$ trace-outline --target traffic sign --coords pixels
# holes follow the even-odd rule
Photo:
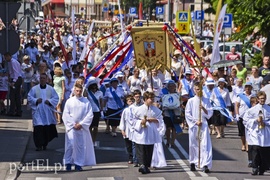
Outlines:
[[[104,12],[108,12],[109,8],[109,4],[108,0],[103,0],[102,3],[102,11]]]
[[[176,28],[178,29],[178,33],[181,34],[188,34],[190,32],[189,19],[190,13],[189,15],[188,11],[177,11],[176,14]]]
[[[188,12],[186,11],[178,11],[177,14],[178,14],[177,18],[179,22],[188,22]]]
[[[191,20],[194,21],[195,20],[194,13],[192,10],[191,15]]]
[[[204,20],[204,11],[195,11],[195,20]]]
[[[156,15],[164,15],[164,10],[163,6],[159,6],[161,7],[156,7]]]
[[[232,28],[232,17],[233,19],[232,14],[225,14],[224,18],[223,27],[224,28]]]
[[[130,7],[129,11],[129,15],[132,16],[136,16],[137,15],[137,11],[136,7]]]

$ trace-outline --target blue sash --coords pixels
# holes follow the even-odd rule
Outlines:
[[[182,82],[183,82],[184,87],[187,92],[188,94],[189,92],[189,97],[194,97],[194,95],[192,91],[187,82],[186,78],[183,78]]]
[[[205,87],[204,85],[203,90],[206,95],[209,100],[211,95],[211,94],[209,90],[208,90],[206,86]]]
[[[174,117],[175,119],[175,114],[173,110],[168,110],[170,117],[171,120],[173,124],[176,131],[176,133],[182,133],[183,132],[181,126],[178,124],[173,123]]]
[[[97,106],[100,110],[100,106],[98,101],[94,94],[89,90],[88,91],[89,95],[90,95],[94,102]]]
[[[162,90],[162,94],[164,94],[164,95],[169,93],[167,88],[162,88],[161,92]]]
[[[219,110],[221,114],[222,114],[227,117],[227,123],[228,123],[232,121],[230,117],[229,113],[227,109],[226,104],[217,87],[215,89],[214,87],[214,92],[216,96],[219,101],[220,105],[222,109]]]
[[[115,101],[120,109],[124,108],[124,105],[123,105],[121,100],[118,95],[117,95],[115,91],[112,91],[112,87],[110,87],[110,91]]]
[[[244,93],[241,93],[237,95],[246,103],[246,105],[250,108],[251,108],[251,104],[249,99],[248,98]]]
[[[100,87],[100,91],[103,93],[103,97],[105,95],[106,89],[105,85],[101,85]]]

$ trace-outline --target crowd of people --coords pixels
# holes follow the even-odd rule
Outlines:
[[[191,171],[201,168],[205,173],[209,173],[212,166],[212,145],[210,135],[215,135],[218,140],[226,137],[225,126],[233,121],[237,121],[241,142],[239,149],[248,153],[248,159],[253,175],[262,174],[270,167],[267,160],[270,145],[266,139],[270,131],[269,121],[270,117],[270,89],[269,80],[270,64],[268,56],[263,56],[263,67],[252,66],[250,74],[241,63],[229,68],[220,67],[216,69],[211,69],[211,74],[203,73],[199,74],[187,64],[181,51],[175,50],[171,59],[171,72],[162,73],[160,69],[147,70],[136,68],[136,62],[134,58],[121,70],[100,82],[105,74],[117,60],[117,57],[107,64],[104,73],[98,77],[91,77],[86,80],[86,75],[93,66],[113,43],[115,40],[112,36],[102,40],[91,50],[88,60],[88,65],[80,56],[87,40],[87,31],[85,25],[78,20],[75,25],[75,36],[71,34],[70,20],[60,19],[55,19],[61,31],[61,39],[67,53],[65,57],[61,48],[53,22],[36,22],[35,34],[20,34],[20,49],[16,54],[5,53],[1,58],[0,85],[0,108],[1,114],[21,117],[22,113],[21,105],[25,103],[32,109],[34,132],[34,140],[37,151],[46,150],[48,143],[57,136],[56,125],[64,123],[66,130],[64,163],[69,172],[74,164],[77,171],[81,171],[83,166],[96,164],[94,150],[100,120],[105,120],[107,127],[105,132],[116,138],[118,126],[124,138],[128,154],[128,163],[138,167],[142,174],[150,173],[149,167],[161,167],[166,166],[166,158],[161,144],[164,136],[167,148],[174,148],[176,135],[187,129],[189,133],[189,158]],[[118,30],[109,28],[95,28],[91,36],[92,44],[111,33]],[[201,49],[202,59],[205,64],[210,63],[212,51],[209,46],[205,49]],[[6,109],[4,102],[9,92],[10,108]],[[228,56],[228,61],[238,57],[233,50]],[[73,42],[76,41],[76,56],[72,56]]]

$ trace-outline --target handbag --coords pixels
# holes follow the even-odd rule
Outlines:
[[[182,117],[179,115],[175,115],[173,121],[174,124],[180,124],[184,121],[182,121]]]

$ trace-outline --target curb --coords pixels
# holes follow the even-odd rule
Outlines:
[[[26,120],[28,121],[28,127],[26,133],[26,137],[22,140],[25,141],[25,145],[26,146],[22,147],[22,156],[20,160],[20,162],[12,162],[15,163],[17,166],[17,171],[13,173],[10,173],[10,169],[7,169],[7,171],[4,179],[7,180],[18,180],[16,179],[20,176],[21,172],[19,169],[21,166],[22,168],[23,161],[25,157],[27,147],[29,143],[31,135],[32,129],[33,129],[32,124],[32,120],[28,119],[30,120]]]

